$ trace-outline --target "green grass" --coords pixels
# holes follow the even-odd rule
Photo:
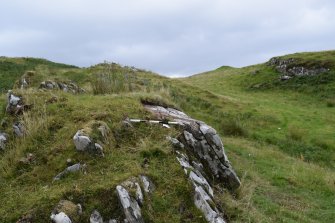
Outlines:
[[[292,80],[285,82],[278,81],[279,74],[271,67],[261,64],[243,68],[222,67],[216,70],[182,79],[170,79],[142,70],[136,71],[132,90],[94,95],[91,82],[95,75],[104,69],[103,64],[81,69],[63,66],[54,68],[46,64],[34,66],[35,74],[32,88],[24,90],[14,90],[25,96],[26,102],[35,104],[33,109],[18,118],[27,126],[27,137],[15,140],[10,126],[0,130],[10,133],[10,142],[6,151],[0,153],[0,210],[1,222],[14,222],[25,213],[33,213],[36,222],[48,222],[50,213],[59,200],[66,199],[83,205],[84,212],[80,220],[85,223],[93,210],[98,209],[105,219],[120,216],[120,211],[115,190],[116,185],[132,176],[145,173],[155,182],[157,189],[151,197],[146,197],[143,213],[146,222],[206,222],[193,203],[192,189],[177,161],[170,145],[164,138],[168,135],[177,135],[178,131],[174,129],[165,129],[155,125],[136,124],[134,128],[124,128],[121,121],[126,117],[135,118],[150,118],[151,114],[143,108],[142,102],[183,109],[186,113],[213,126],[222,137],[226,152],[242,183],[241,188],[233,194],[217,187],[216,199],[223,209],[228,222],[334,222],[335,166],[335,121],[333,101],[334,74],[332,70],[323,76]],[[112,131],[104,145],[105,157],[101,158],[77,152],[72,141],[73,134],[93,120],[104,121]],[[58,91],[40,91],[36,89],[41,81],[47,79],[72,80],[88,89],[86,94],[73,95]],[[79,173],[70,174],[60,181],[52,183],[52,178],[66,167],[66,162],[68,158],[88,165],[87,174]],[[295,57],[306,64],[328,60],[324,64],[332,64],[334,51],[329,52],[294,54],[286,57]],[[35,153],[36,159],[32,165],[24,165],[18,161],[27,153]],[[11,123],[18,119],[4,114],[5,98],[3,93],[0,99],[1,119],[5,117]],[[26,71],[13,65],[8,72],[19,77]],[[53,104],[45,104],[46,100],[56,95],[60,100]],[[116,65],[118,72],[127,73],[131,68]],[[5,79],[11,86],[17,81],[5,75]],[[149,165],[146,169],[142,164],[145,158],[149,160]],[[186,209],[180,213],[180,206]]]
[[[232,210],[231,222],[332,222],[335,216],[333,210],[334,200],[331,195],[335,192],[334,182],[335,158],[335,117],[332,105],[333,91],[335,83],[333,70],[318,77],[308,77],[300,78],[287,82],[278,81],[279,74],[272,68],[263,64],[238,69],[227,67],[182,79],[189,92],[185,92],[184,96],[192,105],[182,103],[181,107],[195,117],[207,121],[222,133],[228,154],[233,164],[238,170],[239,175],[243,177],[242,196],[237,200],[226,200],[227,209]],[[327,64],[334,63],[333,51],[316,54],[298,54],[285,56],[289,58],[294,57],[306,63],[311,60],[315,61],[327,59]],[[189,95],[196,95],[200,89],[208,90],[207,97],[200,96],[205,102],[199,101],[199,105],[204,104],[203,108],[196,109],[196,100],[188,100]],[[227,122],[230,124],[228,130],[222,125]],[[323,83],[317,81],[324,78],[328,79]],[[244,131],[249,134],[239,134]]]

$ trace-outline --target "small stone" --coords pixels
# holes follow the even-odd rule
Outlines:
[[[8,136],[6,133],[0,133],[0,150],[4,150],[7,142]]]
[[[77,172],[81,170],[87,166],[85,165],[86,164],[82,165],[80,163],[76,163],[78,164],[75,164],[66,168],[66,169],[55,176],[53,180],[55,181],[59,180],[69,173]]]
[[[57,214],[51,214],[50,219],[55,223],[72,223],[71,219],[63,212],[61,212]]]
[[[25,133],[25,129],[23,125],[21,123],[17,122],[13,125],[13,130],[16,136],[21,137],[23,137]]]
[[[94,210],[90,217],[90,223],[103,223],[103,219],[100,213],[96,210]]]

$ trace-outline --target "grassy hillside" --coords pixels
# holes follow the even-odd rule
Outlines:
[[[152,197],[147,198],[143,211],[145,222],[206,222],[193,203],[192,189],[174,155],[170,144],[165,139],[166,135],[177,136],[177,129],[165,129],[155,125],[139,124],[130,129],[124,128],[122,121],[125,117],[136,118],[147,118],[152,116],[142,106],[141,101],[174,106],[182,109],[188,114],[213,126],[222,137],[227,155],[242,181],[242,187],[233,194],[219,188],[222,192],[217,198],[229,222],[332,222],[335,217],[333,196],[335,192],[334,139],[335,118],[332,114],[334,108],[327,105],[332,96],[321,92],[315,94],[306,89],[284,88],[272,83],[278,80],[278,73],[273,67],[263,64],[239,69],[228,67],[183,79],[170,79],[142,70],[116,65],[102,64],[84,69],[65,67],[54,68],[46,66],[32,68],[35,72],[31,88],[25,89],[15,89],[16,93],[23,95],[27,103],[34,104],[33,108],[18,118],[6,115],[4,111],[6,101],[4,93],[0,98],[1,111],[0,121],[4,118],[9,123],[19,120],[26,125],[27,133],[23,139],[14,138],[11,125],[0,129],[10,134],[10,142],[6,150],[0,153],[0,199],[1,205],[0,210],[1,222],[15,222],[22,214],[31,213],[35,218],[35,222],[48,222],[50,213],[59,200],[66,199],[83,205],[82,222],[86,222],[93,210],[97,208],[103,216],[114,217],[120,214],[119,206],[115,192],[116,185],[134,175],[147,174],[158,187]],[[105,146],[105,157],[101,158],[76,152],[72,139],[77,130],[94,120],[106,122],[111,131]],[[47,79],[73,81],[86,89],[86,93],[76,95],[59,91],[38,91],[39,82]],[[69,158],[74,162],[87,163],[87,173],[74,173],[57,182],[52,182],[53,177],[65,168]],[[37,158],[28,166],[19,161],[28,153],[33,153]],[[58,97],[58,101],[49,105],[44,102],[53,97]],[[250,87],[260,83],[271,83],[269,87]],[[308,79],[308,87],[313,88],[313,82]],[[149,166],[143,165],[145,160],[149,160]],[[16,80],[7,81],[12,86]],[[18,79],[25,71],[19,72]],[[332,86],[331,80],[326,86]]]
[[[334,51],[316,53],[304,53],[284,56],[283,58],[295,58],[297,63],[312,64],[307,66],[314,66],[322,61],[322,65],[327,63],[332,70],[319,76],[295,77],[287,81],[278,80],[280,73],[266,63],[243,68],[222,67],[216,70],[193,76],[182,80],[190,89],[195,87],[206,90],[213,96],[207,100],[206,113],[195,111],[194,115],[211,121],[213,125],[222,131],[228,151],[234,151],[238,160],[238,166],[245,165],[246,181],[253,185],[257,182],[250,198],[252,204],[257,206],[256,210],[273,217],[265,221],[274,221],[323,222],[330,222],[334,217],[334,213],[331,208],[335,201],[330,195],[335,190],[334,183],[335,140],[334,136],[335,128],[334,103],[335,72],[332,67],[335,62]],[[277,211],[288,215],[274,217]],[[184,105],[183,109],[190,110],[190,106]],[[327,80],[321,83],[316,80]]]
[[[52,62],[44,59],[30,58],[27,57],[23,58],[16,58],[0,57],[0,92],[4,92],[7,90],[12,88],[14,83],[27,71],[33,70],[48,69],[52,73],[59,69],[66,68],[76,68],[75,66]]]

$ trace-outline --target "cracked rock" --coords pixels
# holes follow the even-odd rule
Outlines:
[[[141,209],[136,199],[129,195],[129,193],[123,186],[119,185],[116,188],[117,193],[118,197],[123,209],[124,214],[126,218],[127,222],[132,223],[144,223],[144,221],[141,213]]]

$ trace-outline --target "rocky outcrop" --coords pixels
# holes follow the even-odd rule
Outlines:
[[[184,113],[175,109],[152,105],[145,105],[145,108],[153,113],[159,120],[170,120],[172,119],[182,127],[180,136],[178,138],[167,137],[174,149],[177,155],[177,159],[189,180],[192,184],[194,191],[194,204],[204,215],[207,221],[211,223],[225,223],[223,212],[215,202],[214,193],[212,186],[213,182],[222,183],[229,189],[233,191],[237,189],[240,185],[240,181],[232,167],[225,153],[222,141],[217,133],[214,129],[203,122],[194,119],[188,116]]]
[[[125,181],[116,187],[116,191],[119,199],[119,201],[122,207],[125,218],[124,222],[133,223],[143,223],[144,221],[141,212],[141,208],[144,204],[144,195],[142,191],[142,187],[146,195],[150,194],[154,191],[155,187],[151,180],[147,176],[141,175],[138,177],[133,177]]]
[[[136,200],[133,196],[131,196],[127,189],[120,185],[119,184],[116,188],[117,194],[120,202],[123,209],[124,214],[127,221],[127,222],[132,223],[144,223],[144,221],[141,213],[141,209],[138,202]]]
[[[200,163],[196,163],[194,160],[191,165],[187,155],[176,150],[177,154],[177,159],[184,170],[185,173],[192,184],[194,189],[194,201],[195,205],[204,215],[207,221],[211,223],[224,223],[223,213],[219,209],[213,200],[214,198],[214,192],[212,188],[207,180],[203,175],[204,171],[202,166]]]
[[[188,152],[193,156],[204,166],[204,170],[209,179],[216,179],[216,182],[221,182],[226,185],[228,189],[235,190],[240,186],[240,181],[232,167],[225,153],[222,141],[217,133],[214,129],[203,122],[191,118],[182,112],[172,108],[165,108],[160,106],[146,105],[144,106],[161,120],[172,119],[181,125],[183,130],[179,140],[185,145]],[[179,145],[176,141],[174,145]]]
[[[292,58],[285,59],[278,57],[274,57],[269,60],[268,64],[271,66],[275,66],[276,70],[281,73],[281,75],[280,79],[283,80],[288,80],[296,76],[311,76],[318,75],[325,72],[331,70],[325,67],[308,67],[299,65],[295,66],[294,64],[296,63],[296,59]]]
[[[0,150],[5,150],[6,144],[8,140],[8,135],[5,133],[1,133],[0,131]]]
[[[29,105],[25,104],[22,97],[14,94],[10,89],[7,94],[7,100],[6,113],[10,114],[11,115],[19,115],[28,110],[32,108],[32,105]]]
[[[20,96],[15,95],[10,89],[7,94],[7,101],[6,112],[9,114],[13,115],[17,115],[21,113],[22,113],[25,108],[22,97]]]
[[[55,90],[61,90],[65,92],[70,92],[74,94],[80,93],[84,93],[85,91],[85,90],[79,87],[79,86],[72,82],[69,82],[53,81],[48,80],[46,81],[41,82],[40,87],[40,89]]]

